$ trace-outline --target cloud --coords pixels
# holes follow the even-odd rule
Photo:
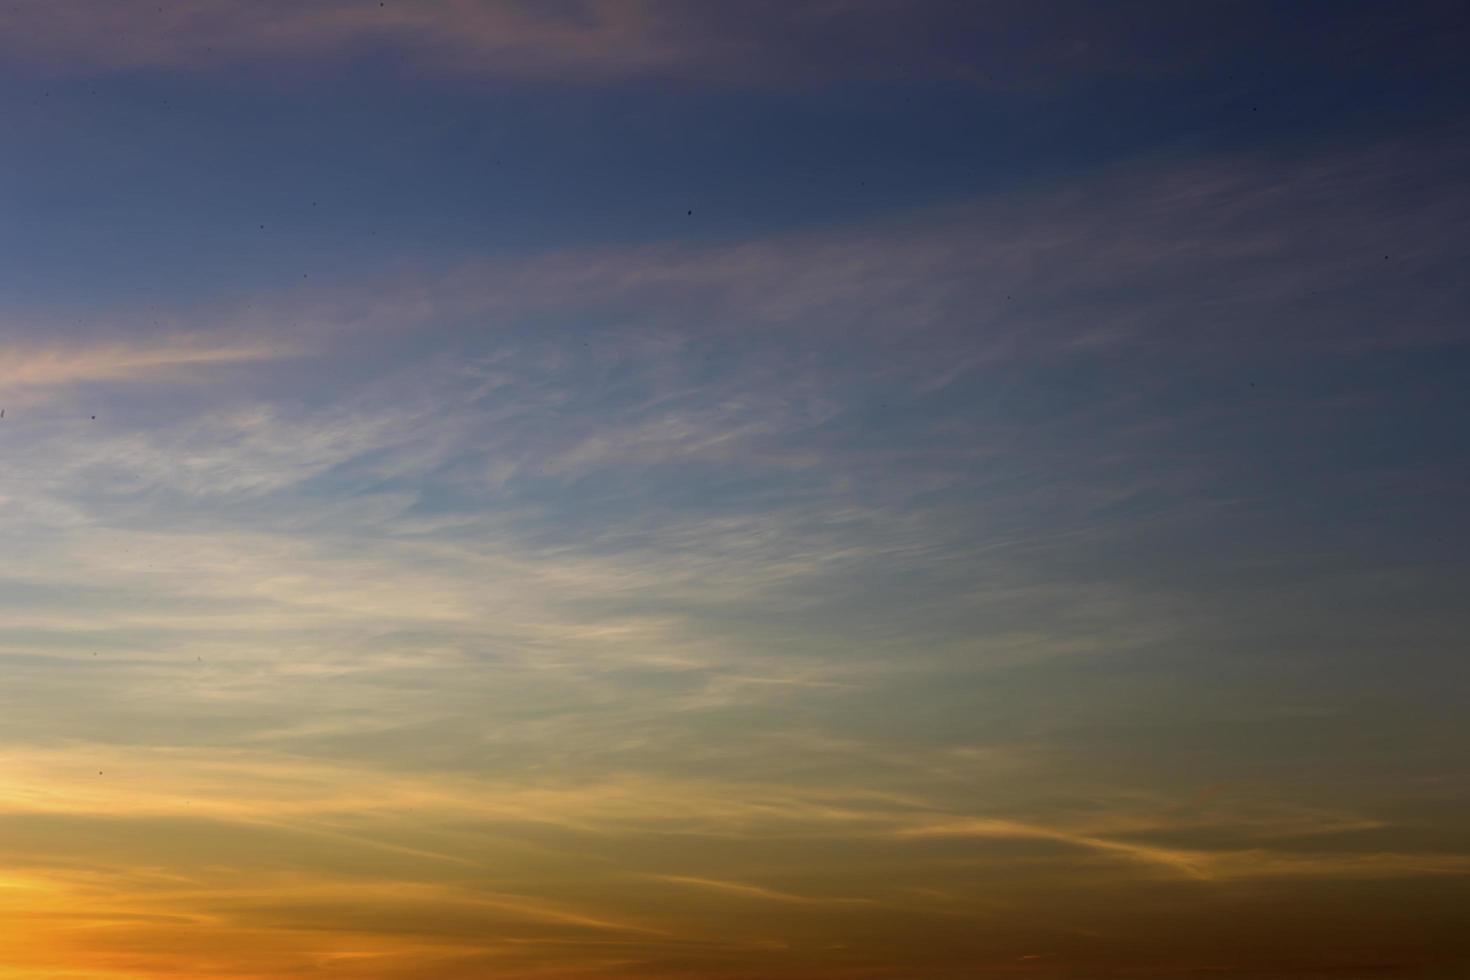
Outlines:
[[[678,875],[646,875],[648,879],[693,887],[744,898],[795,904],[808,904],[861,905],[874,904],[873,900],[860,898],[834,898],[805,896],[745,883]]]
[[[1074,833],[1002,820],[977,820],[971,819],[909,828],[899,831],[901,837],[966,837],[1012,839],[1036,838],[1058,842],[1165,868],[1192,878],[1206,880],[1212,876],[1201,867],[1201,857],[1187,852],[1114,841],[1084,834]]]
[[[1470,855],[1455,853],[1282,853],[1260,848],[1209,850],[1162,847],[1106,837],[1008,821],[967,819],[944,823],[916,826],[897,831],[904,838],[1036,839],[1054,841],[1106,856],[1155,867],[1193,880],[1219,882],[1259,878],[1292,880],[1317,879],[1367,880],[1383,878],[1411,878],[1440,875],[1455,876],[1470,874]]]
[[[509,0],[458,0],[430,5],[407,3],[378,4],[341,0],[256,4],[227,0],[184,0],[164,5],[129,0],[119,3],[75,3],[64,5],[28,2],[9,7],[2,21],[5,36],[26,35],[30,59],[101,71],[145,68],[198,69],[262,59],[296,61],[334,55],[386,44],[448,70],[516,76],[598,78],[696,71],[700,55],[719,54],[726,67],[733,52],[719,52],[719,43],[679,6],[636,0],[581,0],[552,7]]]
[[[821,422],[823,381],[851,370],[875,381],[920,365],[937,387],[981,366],[1044,356],[1056,359],[1124,352],[1206,356],[1279,344],[1304,352],[1399,348],[1454,343],[1463,336],[1457,314],[1467,299],[1456,287],[1432,290],[1467,247],[1460,231],[1470,203],[1454,181],[1465,162],[1463,133],[1453,128],[1417,140],[1285,157],[1250,154],[1118,168],[1070,184],[962,201],[843,226],[717,245],[676,242],[652,246],[560,250],[539,255],[466,261],[461,267],[370,287],[373,303],[364,302],[361,283],[310,294],[311,317],[342,329],[424,329],[435,323],[469,320],[495,326],[506,338],[501,357],[534,358],[540,374],[577,369],[585,358],[641,359],[648,369],[693,366],[693,356],[720,358],[708,368],[740,367],[745,349],[788,361],[781,392]],[[688,442],[677,418],[654,416],[636,440],[645,443]],[[722,397],[722,390],[701,403],[728,416],[783,404]],[[674,373],[658,396],[663,406],[698,390],[692,379]],[[518,373],[506,360],[481,363],[486,383],[514,383]],[[534,319],[554,344],[534,347],[515,328]],[[548,330],[545,317],[574,315],[586,329]]]
[[[905,935],[947,936],[951,921],[994,937],[1019,928],[1018,945],[1053,933],[1038,916],[1056,904],[1054,879],[1068,883],[1067,921],[1094,922],[1120,894],[1145,904],[1160,883],[1185,882],[1202,915],[1229,903],[1235,882],[1303,884],[1322,879],[1353,890],[1402,879],[1463,876],[1470,868],[1464,854],[1351,850],[1304,852],[1259,844],[1260,832],[1297,833],[1304,815],[1269,805],[1236,827],[1227,813],[1218,826],[1236,832],[1236,846],[1209,849],[1153,846],[1120,841],[1107,827],[1148,825],[1147,811],[1166,813],[1165,801],[1121,792],[1091,800],[1092,819],[1067,827],[1038,818],[978,817],[944,810],[932,785],[930,799],[875,789],[888,778],[863,766],[835,780],[751,782],[712,773],[662,777],[515,776],[477,779],[440,772],[393,772],[361,759],[342,764],[277,752],[211,748],[149,748],[77,743],[58,748],[5,750],[0,788],[7,874],[0,882],[0,907],[23,915],[31,934],[49,937],[11,963],[100,963],[127,950],[155,974],[238,975],[287,974],[351,951],[366,976],[377,976],[408,958],[444,964],[471,954],[490,957],[514,977],[543,965],[587,976],[616,975],[595,958],[612,944],[631,956],[656,957],[667,951],[748,957],[752,948],[803,949],[844,941],[861,957],[881,957],[881,948],[858,927],[876,913],[906,921]],[[684,892],[742,903],[741,915],[717,914]],[[180,946],[180,928],[208,931],[209,950]],[[1321,826],[1348,826],[1351,815],[1337,813]],[[1154,818],[1155,831],[1175,829],[1176,820]]]
[[[218,313],[216,330],[128,345],[93,338],[43,347],[21,335],[0,364],[0,380],[22,399],[69,387],[214,376],[225,368],[267,363],[283,372],[262,389],[197,387],[184,410],[142,413],[140,384],[84,436],[62,425],[6,424],[8,444],[33,460],[0,483],[18,554],[34,555],[33,581],[64,588],[61,566],[86,567],[99,624],[114,615],[98,591],[148,583],[194,605],[174,622],[345,623],[472,625],[489,607],[535,610],[536,625],[501,619],[504,632],[694,664],[710,654],[709,620],[718,608],[737,618],[759,604],[768,619],[835,610],[876,567],[925,573],[926,600],[886,583],[892,609],[990,616],[1046,597],[1095,637],[1141,599],[1115,582],[1045,582],[1047,556],[1105,543],[1137,520],[1097,515],[1152,499],[1218,521],[1226,503],[1210,496],[1235,456],[1183,450],[1176,442],[1198,427],[1249,432],[1261,402],[1208,402],[1157,414],[1174,377],[1222,365],[1249,371],[1268,350],[1320,357],[1453,345],[1464,296],[1417,287],[1458,267],[1468,203],[1442,182],[1461,157],[1448,137],[1436,144],[1285,161],[1245,158],[1106,175],[1067,190],[982,200],[841,228],[729,245],[606,249],[470,262],[454,270],[258,299],[260,322],[311,322],[312,355],[285,344],[240,344],[238,310]],[[1028,404],[1027,387],[1103,364],[1113,380],[1090,394]],[[1278,391],[1271,409],[1296,424],[1340,418],[1337,405]],[[45,538],[41,530],[87,527],[74,543]],[[410,335],[423,353],[403,364],[398,345]],[[33,621],[59,622],[63,613],[34,608]],[[1125,459],[1176,459],[1141,471]],[[640,609],[597,615],[637,596]],[[1067,648],[1055,629],[1042,646]]]
[[[157,69],[199,71],[266,63],[305,64],[367,52],[390,51],[427,70],[577,83],[655,77],[753,85],[805,83],[845,79],[937,78],[1005,89],[1049,88],[1100,75],[1165,75],[1207,67],[1242,42],[1280,47],[1280,57],[1322,56],[1360,48],[1383,28],[1371,16],[1347,17],[1331,31],[1316,31],[1312,46],[1296,43],[1303,28],[1268,8],[1223,4],[1192,5],[1188,12],[1147,4],[1106,11],[1067,0],[1042,5],[1003,2],[956,4],[935,0],[851,0],[801,4],[756,0],[735,8],[677,0],[569,0],[554,5],[517,0],[446,0],[435,4],[346,0],[250,1],[238,0],[72,0],[66,4],[21,0],[0,13],[0,34],[17,60],[68,73]],[[1443,49],[1419,37],[1426,53],[1444,57]],[[1449,17],[1439,17],[1444,32],[1454,29]]]
[[[0,525],[18,562],[9,574],[47,600],[0,613],[12,627],[59,632],[66,623],[135,631],[168,648],[243,649],[252,629],[292,635],[283,648],[325,657],[332,632],[454,631],[476,644],[594,675],[615,665],[717,671],[675,701],[685,707],[791,696],[837,697],[870,668],[857,654],[915,641],[943,662],[973,658],[983,635],[987,666],[1165,642],[1180,630],[1183,604],[1134,569],[1057,575],[1055,561],[1230,512],[1216,496],[1237,455],[1181,446],[1199,426],[1250,434],[1262,403],[1193,404],[1161,416],[1149,408],[1176,376],[1222,364],[1249,370],[1268,349],[1321,358],[1454,344],[1456,296],[1415,294],[1418,280],[1442,276],[1461,256],[1464,196],[1440,192],[1459,155],[1447,139],[1428,148],[1390,145],[1335,158],[1226,160],[1107,175],[1069,190],[971,202],[853,226],[730,245],[608,249],[472,262],[452,271],[257,299],[260,322],[312,322],[312,349],[238,342],[239,311],[219,312],[216,331],[126,345],[94,338],[43,347],[21,336],[0,371],[22,399],[68,387],[191,378],[257,363],[297,373],[230,387],[196,386],[188,401],[142,412],[145,385],[119,395],[118,413],[85,430],[6,418],[8,447],[30,459],[0,481]],[[995,399],[1101,360],[1115,380],[1070,410]],[[1338,405],[1291,393],[1272,395],[1271,412],[1295,421],[1340,418]],[[73,612],[62,597],[85,593],[87,609]],[[1385,331],[1382,304],[1403,317]],[[404,363],[404,336],[421,350]],[[1175,461],[1139,469],[1125,460]]]
[[[180,338],[164,343],[86,343],[44,347],[23,340],[8,346],[0,357],[0,392],[8,397],[35,398],[33,390],[91,383],[153,382],[197,376],[206,369],[277,360],[298,355],[300,351],[290,347],[256,342],[222,346],[203,338]]]

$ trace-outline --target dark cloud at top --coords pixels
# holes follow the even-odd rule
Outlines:
[[[764,0],[718,5],[690,0],[456,0],[437,4],[351,0],[247,3],[234,0],[82,0],[68,4],[23,0],[0,12],[0,34],[11,58],[60,73],[153,69],[209,70],[262,62],[303,62],[376,53],[406,56],[424,70],[569,82],[658,77],[754,85],[843,80],[911,81],[945,79],[1010,88],[1052,88],[1078,79],[1185,73],[1234,60],[1247,51],[1263,63],[1291,59],[1323,66],[1348,55],[1371,64],[1391,39],[1399,54],[1414,50],[1443,60],[1464,27],[1454,4],[1416,2],[1411,26],[1399,5],[1396,19],[1370,5],[1203,2],[1184,5],[1144,2],[1098,5],[1077,0],[958,2],[954,0],[828,0],[806,4]]]

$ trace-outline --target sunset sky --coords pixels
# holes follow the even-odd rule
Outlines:
[[[10,0],[0,23],[0,980],[961,980],[1453,980],[1470,975],[1470,12],[1462,2],[955,2],[939,0]]]

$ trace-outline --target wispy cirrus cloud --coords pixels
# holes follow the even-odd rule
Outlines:
[[[808,904],[862,905],[875,903],[872,899],[837,897],[833,898],[799,895],[747,883],[702,878],[679,875],[648,875],[651,880],[709,890],[739,897],[801,905]]]
[[[735,780],[703,774],[612,778],[547,774],[479,779],[434,772],[405,773],[266,751],[126,748],[90,743],[4,753],[7,876],[0,885],[0,905],[30,911],[28,922],[51,935],[56,949],[84,961],[109,951],[88,932],[101,927],[130,936],[135,950],[159,957],[154,969],[255,976],[253,957],[228,961],[219,945],[185,968],[177,950],[153,949],[175,925],[205,926],[226,947],[286,926],[314,941],[270,945],[277,970],[303,969],[323,944],[359,951],[369,976],[413,955],[434,963],[472,954],[501,956],[510,971],[521,967],[512,951],[528,941],[573,964],[588,947],[621,942],[640,957],[658,957],[666,946],[716,957],[721,949],[800,949],[841,938],[858,952],[868,948],[859,926],[898,914],[936,937],[951,935],[946,922],[995,937],[1020,927],[1038,909],[1034,888],[1053,876],[1150,901],[1151,888],[1188,887],[1194,902],[1230,904],[1238,883],[1335,881],[1342,887],[1466,874],[1464,854],[1352,848],[1345,832],[1364,824],[1350,813],[1306,814],[1282,805],[1226,806],[1193,829],[1226,836],[1226,846],[1150,845],[1116,834],[1119,824],[1164,835],[1190,830],[1192,821],[1168,817],[1160,799],[1107,791],[1090,800],[1091,817],[1067,823],[1026,816],[984,817],[946,809],[939,797],[876,789],[886,777],[870,770],[821,786]],[[1083,890],[1071,914],[1091,920],[1105,913]],[[48,852],[69,841],[68,859],[30,855],[25,843]],[[752,911],[767,909],[787,923],[774,940],[769,922]],[[127,842],[127,861],[117,861],[108,840]],[[1309,829],[1330,846],[1300,846]],[[565,968],[605,972],[607,966],[589,961]],[[379,941],[389,920],[397,942]]]
[[[34,389],[93,383],[169,381],[187,377],[190,373],[211,368],[278,360],[299,355],[301,349],[287,345],[252,342],[225,345],[209,337],[183,337],[161,342],[85,342],[47,346],[24,330],[6,331],[17,338],[0,353],[0,391],[8,397],[19,391],[22,397],[34,397]]]
[[[739,351],[707,345],[721,336],[746,341],[754,329],[784,357],[815,352],[801,341],[849,344],[815,379],[871,365],[860,356],[950,359],[963,348],[966,366],[1040,355],[1061,356],[1160,346],[1173,354],[1282,342],[1301,350],[1398,347],[1453,342],[1459,337],[1460,291],[1429,290],[1465,247],[1459,231],[1469,205],[1454,178],[1464,163],[1464,132],[1453,127],[1426,138],[1282,158],[1242,155],[1118,169],[1075,182],[1062,192],[1046,188],[957,202],[844,226],[721,245],[687,243],[552,251],[536,255],[477,260],[383,282],[300,291],[255,316],[310,321],[318,331],[424,330],[447,321],[480,323],[504,339],[499,357],[536,358],[540,373],[576,367],[584,343],[593,357],[643,357],[650,371],[695,348],[718,368],[739,364]],[[516,327],[534,319],[556,346],[532,348]],[[547,317],[577,316],[586,329],[547,332]],[[512,377],[503,360],[482,362],[487,384]]]
[[[300,391],[267,402],[235,388],[202,399],[196,412],[142,426],[110,419],[86,432],[13,424],[5,435],[34,462],[8,477],[6,506],[35,525],[117,524],[114,535],[15,545],[35,557],[32,581],[65,588],[61,565],[101,553],[87,573],[92,590],[146,581],[193,602],[240,603],[199,612],[194,625],[271,614],[257,623],[437,623],[473,631],[485,608],[539,610],[512,630],[522,637],[598,637],[596,645],[695,663],[692,625],[717,609],[835,610],[874,567],[928,571],[929,604],[969,618],[999,602],[961,596],[979,583],[1014,607],[1025,594],[1069,607],[1056,622],[1121,616],[1130,604],[1116,583],[1017,582],[1067,548],[1104,545],[1119,532],[1093,513],[1146,497],[1181,501],[1179,513],[1220,513],[1225,502],[1188,498],[1218,477],[1229,460],[1206,453],[1120,481],[1111,460],[1161,452],[1194,424],[1250,428],[1257,417],[1241,403],[1161,426],[1138,415],[1174,373],[1232,359],[1248,370],[1261,344],[1297,344],[1303,356],[1453,343],[1454,298],[1416,296],[1415,283],[1454,262],[1462,198],[1404,189],[1410,176],[1432,177],[1455,162],[1388,147],[1343,159],[1197,166],[1106,178],[1066,194],[981,202],[865,226],[729,246],[611,250],[481,262],[434,277],[256,300],[260,322],[311,322],[317,355],[300,361]],[[206,340],[40,348],[21,336],[9,370],[12,383],[36,388],[131,380],[174,381],[293,352]],[[1031,420],[981,401],[936,415],[923,404],[1082,364],[1090,357],[1137,363],[1133,388]],[[783,504],[759,514],[735,497],[691,490],[739,473],[756,476]],[[1336,404],[1276,393],[1302,422],[1335,418]],[[593,613],[637,592],[649,607],[630,619]],[[401,336],[413,336],[426,350],[413,364],[388,366]],[[360,380],[323,383],[317,365],[341,357]],[[384,541],[367,556],[344,540],[371,528]],[[1391,301],[1405,317],[1386,333],[1372,310]],[[1039,507],[1061,519],[1043,534],[1026,532]],[[1077,452],[1104,421],[1107,452]],[[238,329],[238,310],[221,317],[223,336]],[[967,515],[943,497],[965,489]],[[1005,583],[992,577],[1003,555],[1011,568]],[[1018,634],[1001,645],[1021,649],[1036,642]],[[487,588],[479,605],[461,581]],[[62,615],[30,610],[35,624]],[[577,603],[583,617],[557,623]]]

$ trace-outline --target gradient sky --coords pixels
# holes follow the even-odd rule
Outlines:
[[[1470,15],[1460,2],[964,2],[883,0],[19,0],[0,14],[0,980],[572,978],[579,980],[1093,980],[1455,978],[1470,975],[1470,508]]]

